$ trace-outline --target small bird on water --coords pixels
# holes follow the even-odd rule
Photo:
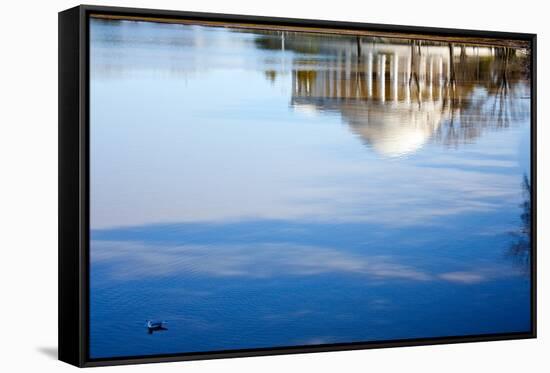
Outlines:
[[[167,330],[168,329],[164,326],[168,323],[166,321],[148,320],[146,320],[146,326],[148,330],[149,334],[151,334],[155,331]]]

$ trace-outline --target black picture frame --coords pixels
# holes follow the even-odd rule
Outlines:
[[[537,35],[534,34],[375,24],[302,19],[265,17],[99,6],[81,5],[59,13],[59,101],[59,271],[58,275],[59,293],[59,360],[81,367],[241,357],[394,347],[536,338],[536,291],[537,285],[536,224],[537,208],[536,139],[536,72]],[[359,31],[418,34],[437,37],[466,37],[521,40],[529,43],[531,50],[531,198],[532,204],[531,227],[531,330],[526,333],[496,334],[356,343],[329,344],[303,347],[265,348],[239,350],[98,359],[90,359],[88,351],[89,319],[88,281],[89,267],[89,98],[89,63],[88,58],[89,38],[89,17],[91,13],[131,17],[150,17],[233,23],[252,23],[258,25],[269,25],[340,29]]]

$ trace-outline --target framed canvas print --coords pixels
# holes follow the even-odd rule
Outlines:
[[[527,34],[90,6],[80,6],[59,13],[59,358],[76,366],[90,366],[447,343],[533,338],[536,332],[535,169],[536,35]]]

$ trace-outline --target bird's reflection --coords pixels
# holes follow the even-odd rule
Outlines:
[[[158,332],[167,331],[168,329],[164,327],[157,327],[159,328],[152,329],[148,328],[147,331],[148,334],[153,334]]]

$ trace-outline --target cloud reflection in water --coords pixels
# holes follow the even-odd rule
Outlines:
[[[390,255],[372,255],[353,253],[331,248],[282,243],[266,243],[231,245],[158,245],[125,241],[92,241],[91,264],[113,266],[110,272],[111,280],[126,281],[144,278],[148,276],[155,277],[186,276],[268,278],[295,276],[311,276],[329,274],[359,275],[379,280],[433,281],[440,280],[464,284],[473,284],[501,277],[518,276],[519,272],[498,273],[498,265],[471,271],[432,273],[399,263]]]

